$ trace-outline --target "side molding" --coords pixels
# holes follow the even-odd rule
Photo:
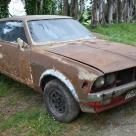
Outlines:
[[[53,76],[57,78],[63,83],[67,86],[74,98],[78,101],[79,101],[79,98],[78,97],[75,89],[71,82],[65,75],[58,71],[53,69],[49,69],[45,71],[44,71],[41,76],[39,82],[39,86],[40,84],[42,79],[46,76]]]

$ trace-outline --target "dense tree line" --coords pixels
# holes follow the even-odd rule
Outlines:
[[[27,14],[60,14],[70,16],[77,18],[78,18],[79,3],[78,2],[80,1],[76,0],[70,0],[72,1],[66,0],[25,0],[25,2],[26,10]],[[84,0],[79,0],[82,1]],[[82,3],[84,4],[83,1]]]
[[[21,0],[24,2],[25,6],[26,12],[28,15],[39,14],[55,14],[71,16],[80,20],[81,21],[85,21],[90,20],[92,25],[95,26],[101,24],[101,25],[114,23],[129,22],[134,22],[136,19],[136,0]],[[11,0],[0,0],[0,18],[5,17],[9,15],[8,10],[8,5],[10,1]],[[85,4],[89,2],[89,5]]]
[[[32,15],[37,14],[37,15],[42,14],[55,14],[55,10],[57,5],[55,0],[25,0],[25,5],[26,11],[28,15]]]
[[[92,24],[95,26],[99,24],[112,23],[131,22],[135,21],[136,17],[136,0],[93,0],[92,9]]]

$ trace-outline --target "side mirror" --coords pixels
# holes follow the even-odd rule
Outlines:
[[[17,38],[17,42],[19,47],[21,51],[25,51],[23,50],[26,49],[28,46],[28,44],[24,42],[21,38]]]

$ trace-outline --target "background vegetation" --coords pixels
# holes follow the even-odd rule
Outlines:
[[[118,23],[127,22],[125,23],[135,22],[136,18],[136,0],[22,0],[23,4],[24,2],[26,12],[28,15],[41,14],[55,14],[71,16],[78,19],[83,22],[91,22],[92,26],[96,26],[100,24],[102,25],[114,23]],[[11,0],[0,0],[0,18],[5,17],[6,17],[11,14],[9,13],[8,12],[8,4],[9,4]]]

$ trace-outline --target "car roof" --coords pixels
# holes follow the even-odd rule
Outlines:
[[[15,16],[7,18],[0,19],[0,21],[4,21],[13,20],[19,20],[23,21],[23,20],[27,21],[34,20],[39,20],[48,19],[46,20],[51,19],[61,19],[72,18],[72,17],[57,15],[29,15],[25,16]]]

